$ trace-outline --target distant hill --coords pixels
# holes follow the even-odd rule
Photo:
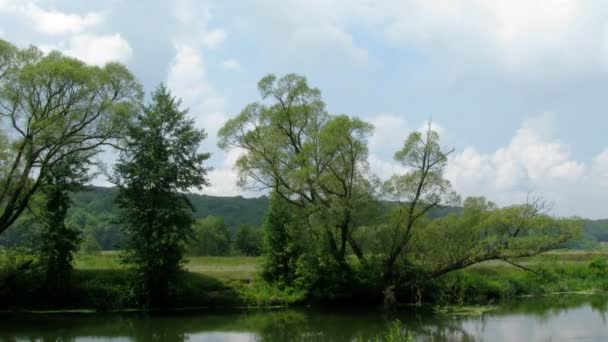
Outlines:
[[[81,227],[84,233],[94,235],[103,248],[107,250],[120,248],[122,237],[122,232],[115,222],[115,214],[119,210],[114,201],[118,191],[114,188],[92,186],[83,191],[73,193],[71,197],[73,202],[68,215],[68,223]],[[235,231],[239,225],[261,226],[268,206],[268,198],[264,196],[258,198],[228,197],[219,197],[196,194],[189,194],[188,196],[195,209],[195,217],[202,218],[210,215],[223,217],[231,232]],[[579,240],[568,243],[568,247],[583,249],[596,247],[600,241],[608,241],[608,220],[584,220],[584,234]],[[20,245],[31,239],[33,227],[27,224],[27,220],[21,224],[17,224],[0,235],[0,245],[9,246]],[[431,211],[429,215],[433,218],[441,217],[453,213],[458,213],[463,209],[456,207],[445,207]],[[391,206],[391,202],[383,202],[387,206]]]
[[[122,232],[115,222],[115,215],[119,209],[114,202],[118,190],[114,188],[90,186],[83,191],[71,193],[72,204],[68,214],[68,222],[82,228],[85,234],[93,234],[104,250],[108,250],[120,248],[122,237]],[[223,217],[231,232],[235,231],[239,225],[243,224],[257,226],[261,225],[268,206],[268,197],[255,198],[231,197],[218,197],[195,194],[187,194],[195,210],[195,217],[202,218],[210,215]],[[0,235],[0,245],[9,246],[21,245],[32,239],[33,228],[26,218],[20,224],[16,224]]]
[[[187,194],[188,197],[195,209],[195,217],[201,218],[211,215],[224,217],[226,223],[230,228],[235,228],[242,224],[261,225],[263,218],[268,206],[268,198],[263,196],[258,198],[244,198],[240,196],[232,197],[219,197],[196,194]],[[78,192],[72,194],[72,198],[73,202],[72,209],[76,211],[83,210],[90,213],[106,213],[110,214],[117,211],[118,207],[113,203],[118,191],[114,188],[102,187],[88,187],[86,191]]]

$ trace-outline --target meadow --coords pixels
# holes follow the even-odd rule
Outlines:
[[[608,253],[604,251],[553,251],[530,258],[521,259],[516,262],[530,270],[526,270],[500,261],[487,261],[446,275],[427,284],[422,291],[422,301],[437,308],[456,305],[479,304],[490,304],[520,296],[534,296],[565,292],[602,292],[608,290]],[[118,310],[136,307],[130,285],[131,279],[129,271],[120,261],[120,252],[113,251],[90,254],[78,254],[75,259],[72,285],[66,291],[67,295],[54,297],[43,291],[41,275],[34,270],[25,271],[8,280],[0,290],[0,301],[10,308],[41,310],[50,309],[73,309]],[[183,308],[264,308],[294,306],[309,304],[304,293],[289,289],[280,289],[264,282],[259,275],[262,257],[188,257],[183,266],[186,271],[184,286],[176,290],[176,306]],[[0,259],[0,278],[7,280],[12,265],[24,264],[29,257],[17,253],[2,251]]]

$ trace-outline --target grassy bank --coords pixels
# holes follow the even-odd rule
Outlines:
[[[517,260],[517,264],[524,266],[528,271],[500,261],[486,262],[448,274],[432,282],[425,290],[424,300],[440,304],[461,304],[472,303],[487,304],[500,300],[523,296],[534,296],[567,292],[603,292],[608,291],[608,255],[602,252],[551,252],[531,258]]]
[[[120,254],[115,252],[76,256],[74,264],[75,268],[71,283],[62,296],[55,296],[47,292],[43,285],[43,277],[31,268],[21,272],[0,287],[0,301],[2,308],[22,308],[43,310],[48,309],[77,309],[90,308],[98,310],[121,309],[137,306],[130,287],[132,280],[128,269],[120,263]],[[249,257],[189,257],[184,267],[186,271],[180,288],[173,289],[174,306],[185,308],[207,307],[212,308],[256,307],[286,306],[299,303],[304,297],[300,293],[279,290],[264,283],[258,276],[259,258]],[[5,265],[0,272],[0,279],[6,279],[7,275],[13,271],[10,266],[20,264],[28,259],[23,256],[8,255],[4,253],[0,265]]]
[[[500,262],[487,262],[449,274],[428,284],[424,290],[422,298],[426,303],[445,304],[490,303],[503,299],[529,295],[540,295],[558,292],[587,291],[608,291],[608,260],[606,254],[595,252],[554,252],[517,261],[534,272]],[[60,295],[50,293],[44,288],[41,275],[31,268],[20,272],[14,272],[15,276],[6,281],[11,268],[26,261],[28,257],[4,253],[1,257],[0,279],[5,283],[0,287],[0,302],[4,308],[49,309],[90,309],[103,310],[127,308],[136,306],[130,287],[131,280],[129,271],[119,263],[119,253],[103,253],[91,255],[78,255],[75,261],[75,270],[72,281],[65,293]],[[218,308],[286,306],[305,303],[305,293],[280,290],[263,282],[259,277],[260,258],[246,257],[190,257],[184,266],[186,270],[182,287],[174,289],[175,307],[203,307]]]

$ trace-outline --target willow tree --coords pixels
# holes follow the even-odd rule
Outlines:
[[[524,204],[500,208],[483,198],[469,198],[465,200],[463,212],[430,221],[427,214],[440,207],[459,204],[459,196],[452,190],[450,182],[442,176],[451,150],[441,149],[439,136],[429,125],[424,132],[412,132],[405,141],[403,148],[395,153],[395,160],[401,163],[408,172],[393,176],[384,183],[385,195],[397,203],[390,211],[387,221],[378,227],[375,233],[379,236],[381,241],[374,250],[367,251],[382,256],[383,262],[384,286],[407,286],[420,283],[459,269],[487,260],[502,260],[515,264],[513,260],[522,257],[535,255],[554,248],[577,235],[580,230],[579,221],[550,217],[542,200],[529,200]]]
[[[57,52],[52,52],[46,55],[34,47],[19,49],[0,39],[0,127],[4,132],[4,137],[0,139],[0,233],[6,230],[26,208],[34,193],[40,188],[52,168],[71,156],[95,152],[121,134],[130,109],[143,98],[141,86],[125,67],[116,63],[110,63],[102,67],[90,66],[76,59],[64,56]]]
[[[238,116],[226,123],[219,133],[219,146],[225,150],[237,149],[243,152],[235,165],[240,177],[239,184],[246,189],[261,190],[270,190],[287,202],[305,213],[302,228],[307,229],[323,243],[324,248],[342,270],[348,270],[347,254],[350,247],[361,258],[365,257],[353,237],[353,231],[360,223],[357,209],[366,201],[371,200],[372,180],[367,173],[367,139],[372,132],[372,126],[364,121],[344,115],[333,116],[328,114],[318,89],[309,86],[304,77],[292,73],[278,79],[273,75],[265,76],[257,85],[261,96],[266,102],[249,104]]]

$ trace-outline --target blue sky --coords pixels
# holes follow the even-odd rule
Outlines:
[[[215,134],[225,120],[237,114],[247,103],[258,100],[256,82],[266,74],[295,72],[307,76],[309,83],[321,89],[330,113],[347,113],[373,122],[377,130],[370,142],[372,170],[382,178],[401,170],[390,158],[411,130],[420,128],[431,117],[446,145],[456,147],[445,174],[463,196],[484,195],[503,205],[525,201],[529,192],[551,201],[554,214],[608,217],[608,117],[605,112],[608,99],[608,3],[601,0],[491,0],[405,0],[401,1],[355,0],[269,0],[178,1],[142,0],[74,1],[0,0],[0,37],[22,46],[34,44],[45,50],[57,49],[96,65],[115,59],[129,65],[148,91],[164,81],[189,107],[198,124],[210,133],[204,148],[213,152],[211,186],[203,192],[216,195],[240,195],[232,168],[237,153],[224,154],[215,145]]]

